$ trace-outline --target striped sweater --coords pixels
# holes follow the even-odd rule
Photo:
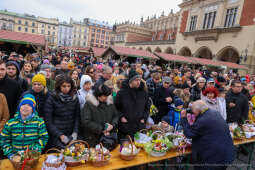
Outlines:
[[[15,117],[9,120],[4,127],[3,131],[1,132],[0,139],[0,145],[3,150],[4,154],[5,155],[10,158],[11,156],[19,151],[25,151],[28,145],[30,150],[36,150],[40,153],[47,143],[48,139],[48,134],[45,123],[37,114],[33,114],[33,116],[27,120],[23,121],[20,116],[20,114],[16,114]]]

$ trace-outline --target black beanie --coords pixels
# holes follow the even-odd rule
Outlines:
[[[130,83],[137,78],[138,78],[142,77],[134,70],[130,70],[128,77],[129,83]]]

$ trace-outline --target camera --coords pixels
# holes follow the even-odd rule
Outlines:
[[[192,115],[192,109],[191,108],[187,108],[186,111],[187,113],[191,113]]]

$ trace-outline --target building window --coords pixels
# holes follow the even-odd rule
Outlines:
[[[171,34],[168,34],[168,40],[171,40]]]
[[[42,28],[44,28],[44,24],[42,24]]]
[[[164,34],[162,34],[164,33],[160,34],[160,40],[164,40],[163,39]]]
[[[76,35],[74,33],[74,38],[76,38]]]
[[[102,45],[99,47],[103,48],[105,46]]]
[[[106,40],[109,40],[109,37],[107,35]]]
[[[79,38],[81,38],[81,35],[79,33]]]
[[[238,8],[230,8],[232,9],[227,9],[226,17],[225,20],[224,27],[233,27],[235,25],[236,19]]]
[[[100,33],[102,31],[99,29],[98,28],[97,33]]]
[[[18,31],[21,31],[21,27],[18,27]]]
[[[55,29],[55,27],[53,26],[54,31]]]
[[[18,20],[18,24],[22,24],[21,20]]]
[[[92,44],[94,41],[94,39],[91,39]]]
[[[101,39],[104,39],[104,35],[101,35]]]
[[[101,44],[104,44],[104,40],[101,40]]]
[[[44,34],[44,30],[41,30],[41,34]]]
[[[25,23],[26,27],[28,24],[28,22],[26,20]]]
[[[55,35],[55,32],[51,33],[54,35]]]
[[[95,36],[94,32],[93,34],[91,34],[92,37],[96,37]]]
[[[96,43],[99,43],[99,40],[97,38]]]
[[[203,28],[204,29],[210,29],[214,27],[214,23],[216,18],[216,11],[213,12],[205,13],[204,17]]]
[[[192,16],[191,18],[189,31],[194,31],[196,29],[197,17],[198,16]]]
[[[48,35],[50,35],[50,31],[48,31]]]
[[[105,34],[105,30],[102,30],[102,34]]]
[[[86,42],[85,43],[84,41],[83,46],[86,46]]]
[[[48,26],[48,29],[51,29],[51,26]]]
[[[32,26],[33,27],[35,27],[35,23],[33,21]]]
[[[92,32],[95,32],[95,28],[92,28]]]
[[[98,38],[100,38],[100,35],[98,34],[95,36]]]
[[[36,32],[34,31],[36,30],[32,29],[32,33]]]

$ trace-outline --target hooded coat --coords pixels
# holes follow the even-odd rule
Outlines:
[[[117,93],[115,104],[116,107],[119,112],[119,118],[121,119],[122,117],[126,118],[128,122],[124,123],[120,122],[119,125],[119,137],[122,138],[128,135],[132,136],[138,131],[145,128],[145,123],[141,123],[141,119],[142,120],[146,121],[149,115],[150,104],[147,92],[144,89],[144,85],[141,81],[140,87],[138,88],[130,88],[128,81],[127,79],[123,84],[123,88]]]
[[[99,143],[100,138],[103,134],[103,132],[105,128],[105,123],[109,123],[109,124],[113,125],[113,130],[110,132],[112,132],[116,131],[118,123],[118,112],[115,107],[113,103],[112,96],[108,96],[107,101],[108,102],[104,103],[99,102],[93,94],[89,94],[86,98],[86,103],[80,115],[81,119],[80,120],[80,125],[79,136],[84,140],[88,142],[90,146],[94,146]]]
[[[81,78],[80,85],[81,89],[80,90],[79,89],[77,93],[80,105],[80,110],[82,110],[86,102],[86,96],[90,94],[92,94],[92,90],[86,91],[83,89],[83,87],[86,82],[90,82],[92,86],[92,78],[91,80],[90,76],[86,75],[83,75]]]

